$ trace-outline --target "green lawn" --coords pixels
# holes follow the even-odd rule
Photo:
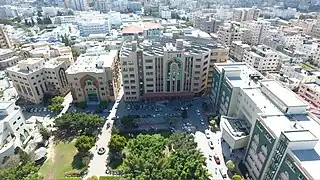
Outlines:
[[[121,178],[117,176],[101,176],[100,175],[99,180],[120,180]]]
[[[40,173],[44,178],[46,180],[63,179],[64,177],[64,173],[65,173],[74,169],[82,168],[78,166],[79,161],[76,155],[77,151],[74,145],[76,141],[71,141],[73,142],[69,142],[63,143],[65,142],[59,142],[55,147],[54,159],[51,158],[46,161],[40,169]]]

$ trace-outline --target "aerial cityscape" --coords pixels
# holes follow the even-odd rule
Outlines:
[[[0,0],[0,180],[203,180],[320,180],[320,140],[320,2],[313,0],[252,1],[242,0],[217,1],[209,0],[113,0]]]

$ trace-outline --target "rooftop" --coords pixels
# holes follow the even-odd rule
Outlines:
[[[274,80],[264,80],[259,83],[262,85],[270,92],[275,96],[288,107],[288,106],[293,107],[303,106],[307,106],[307,104],[302,101],[294,92],[282,85],[278,82]]]
[[[13,50],[9,49],[0,49],[0,55],[2,55],[14,52]]]
[[[104,72],[105,72],[104,68],[111,67],[114,60],[114,56],[115,58],[117,54],[117,51],[115,50],[111,50],[109,53],[105,54],[84,54],[79,57],[78,57],[77,61],[68,68],[66,72],[68,73],[66,74],[75,74],[83,72],[103,73]]]
[[[221,73],[223,69],[226,73],[225,72],[225,76],[228,80],[228,81],[233,87],[250,88],[259,87],[259,83],[258,83],[250,76],[256,74],[257,76],[264,77],[253,68],[245,63],[230,63],[232,64],[226,63],[216,63],[216,66]]]
[[[122,47],[121,50],[120,56],[123,57],[128,57],[131,51],[133,51],[133,46],[137,46],[137,50],[142,50],[145,56],[152,56],[154,55],[159,56],[163,56],[164,52],[171,51],[183,51],[190,54],[194,55],[198,55],[206,52],[207,53],[212,49],[220,47],[215,41],[212,41],[212,43],[204,44],[192,41],[189,41],[181,39],[175,41],[173,38],[161,38],[163,39],[151,40],[152,39],[136,42],[138,41],[130,41],[124,42]],[[176,44],[177,41],[181,42],[181,47],[177,47]]]

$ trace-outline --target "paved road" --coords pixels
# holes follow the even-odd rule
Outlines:
[[[110,140],[111,134],[111,129],[113,128],[106,129],[107,123],[110,122],[112,128],[114,121],[110,119],[115,116],[117,111],[116,107],[118,104],[116,101],[114,105],[112,108],[107,120],[102,129],[102,131],[100,135],[99,136],[94,148],[91,149],[92,154],[94,155],[92,159],[89,164],[88,173],[86,177],[84,178],[86,178],[90,177],[94,175],[99,177],[100,176],[104,176],[106,175],[105,170],[106,172],[106,160],[108,156],[108,150],[109,152],[108,145]],[[103,147],[107,150],[106,151],[103,155],[99,155],[98,156],[96,147],[101,148],[99,147]],[[121,87],[118,98],[120,100],[123,94],[123,90]]]
[[[217,180],[223,179],[219,171],[220,168],[226,168],[225,163],[223,157],[221,144],[220,143],[221,133],[220,131],[215,133],[211,132],[210,133],[210,139],[207,139],[203,131],[197,131],[195,134],[195,141],[197,142],[198,146],[198,148],[202,151],[204,155],[207,159],[206,161],[207,165],[207,168],[210,174],[212,174],[212,178],[210,179]],[[214,155],[216,154],[218,155],[221,162],[220,165],[216,164],[216,163],[213,158],[211,162],[209,159],[209,155]],[[214,145],[214,149],[213,150],[211,149],[210,148],[208,144],[209,141],[212,141]]]

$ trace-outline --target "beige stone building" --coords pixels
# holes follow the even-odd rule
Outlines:
[[[17,91],[19,97],[30,102],[37,104],[41,103],[46,93],[53,95],[65,95],[69,90],[68,82],[66,76],[65,71],[70,65],[70,61],[67,61],[63,58],[61,59],[57,57],[50,60],[46,61],[42,58],[30,58],[21,61],[15,66],[6,69],[12,79],[13,85]]]
[[[176,42],[166,39],[158,39],[157,41],[145,40],[140,42],[132,41],[124,43],[121,49],[120,56],[124,94],[124,99],[127,101],[135,101],[147,99],[158,99],[169,98],[190,97],[206,93],[211,86],[211,81],[208,80],[208,77],[212,77],[214,63],[223,62],[227,62],[229,49],[214,42],[205,44],[193,41],[188,41],[181,39],[176,39]]]
[[[113,101],[117,98],[118,91],[120,88],[119,70],[118,51],[116,50],[111,50],[110,52],[102,51],[87,50],[87,53],[82,55],[78,57],[77,61],[67,70],[67,78],[71,88],[71,92],[73,97],[73,101],[77,103],[82,102],[87,102],[87,104],[97,104],[104,101]]]
[[[0,69],[2,69],[2,70],[17,64],[22,58],[21,58],[19,53],[21,52],[10,49],[0,49]]]
[[[232,23],[224,23],[223,26],[219,27],[218,35],[219,41],[227,45],[230,45],[232,42],[237,41],[242,41],[244,35],[243,28],[240,28],[240,23],[234,22],[230,22]]]

